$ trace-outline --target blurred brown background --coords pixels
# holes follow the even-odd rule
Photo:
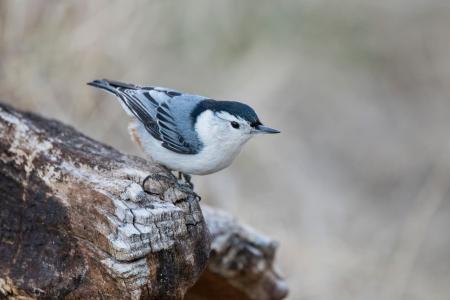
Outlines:
[[[450,2],[435,0],[252,1],[11,1],[0,1],[0,99],[17,107],[38,112],[71,124],[88,135],[129,153],[140,154],[127,135],[125,114],[113,97],[84,85],[88,81],[102,77],[136,83],[164,86],[221,99],[239,99],[252,105],[266,124],[282,130],[282,135],[259,137],[251,141],[232,167],[217,174],[194,178],[197,189],[207,203],[220,207],[280,241],[278,259],[291,288],[290,299],[450,299]]]

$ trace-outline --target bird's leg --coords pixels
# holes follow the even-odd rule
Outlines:
[[[179,171],[178,174],[178,179],[181,180],[183,178],[186,183],[193,189],[194,187],[193,183],[191,181],[191,176],[182,172]]]
[[[191,179],[191,175],[190,175],[183,173],[182,173],[184,180],[188,183],[192,185]]]

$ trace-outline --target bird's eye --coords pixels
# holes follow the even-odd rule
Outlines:
[[[239,129],[240,127],[239,123],[234,121],[232,121],[231,124],[232,127],[236,129]]]

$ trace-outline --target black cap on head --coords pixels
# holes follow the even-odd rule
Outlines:
[[[206,110],[211,110],[215,112],[219,112],[222,111],[227,112],[237,117],[239,117],[247,121],[253,127],[255,127],[262,124],[261,123],[255,111],[249,106],[243,103],[235,101],[219,101],[208,99],[200,102],[194,110],[192,111],[191,116],[194,122],[199,115]]]

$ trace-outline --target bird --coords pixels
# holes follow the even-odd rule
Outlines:
[[[105,90],[117,97],[124,110],[131,118],[128,128],[132,139],[150,159],[172,170],[179,172],[179,180],[182,176],[190,184],[191,175],[205,175],[217,172],[231,165],[243,146],[253,137],[260,134],[275,134],[281,132],[263,125],[255,112],[249,105],[236,101],[215,100],[207,97],[185,93],[172,89],[153,86],[142,86],[105,79],[90,81],[88,85]]]

